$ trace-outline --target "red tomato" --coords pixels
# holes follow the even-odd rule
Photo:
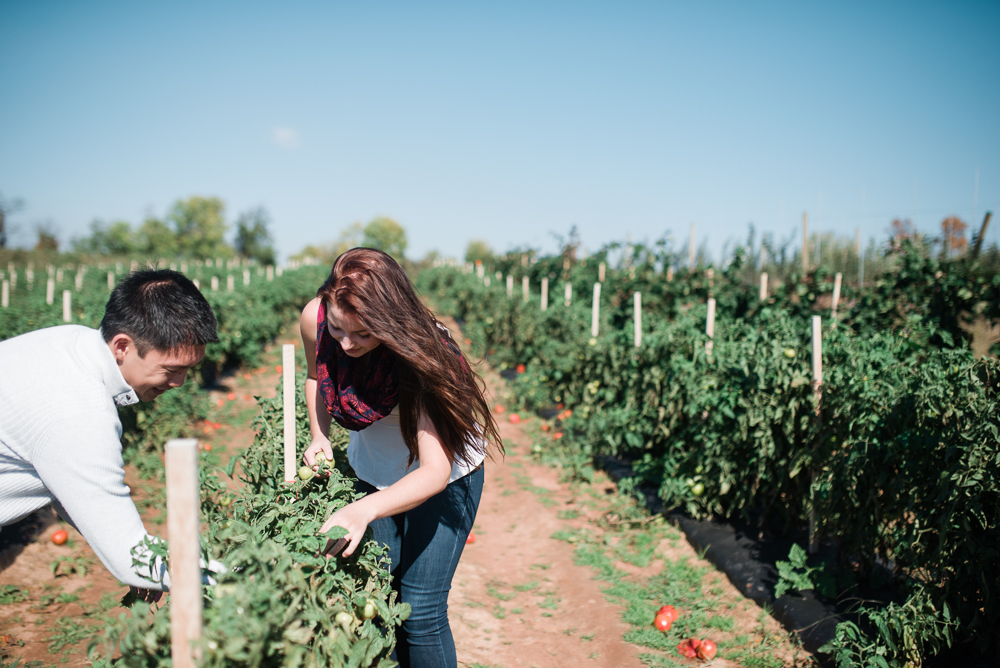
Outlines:
[[[244,379],[246,380],[250,380],[251,378],[251,374],[249,373],[245,373],[244,375]]]
[[[243,398],[246,401],[252,401],[253,399],[252,395],[248,394],[245,394]]]
[[[500,414],[504,413],[505,409],[503,405],[499,404],[496,404],[494,408],[495,413]]]
[[[702,660],[711,660],[716,656],[717,650],[716,644],[710,640],[704,640],[697,648],[697,657]]]
[[[204,451],[210,451],[212,450],[212,446],[211,445],[206,443],[205,445],[204,443]]]
[[[700,644],[699,640],[692,638],[683,641],[677,646],[678,652],[683,656],[690,658],[697,658],[697,649]]]
[[[553,434],[553,439],[557,440],[562,438],[563,436],[563,432],[558,432],[558,431]]]
[[[510,422],[516,424],[520,422],[521,420],[520,416],[516,413],[512,413],[510,416]]]
[[[470,533],[467,538],[466,543],[467,544],[471,544],[475,542],[476,538],[473,532],[470,531]]]
[[[660,613],[656,615],[654,621],[654,627],[663,632],[668,631],[671,627],[672,621],[669,615]]]
[[[220,398],[217,402],[217,404],[220,408],[221,407],[225,405],[225,400]]]
[[[518,364],[516,367],[516,371],[518,374],[525,373],[527,367],[523,364]]]
[[[571,417],[572,413],[572,410],[570,409],[566,409],[564,412],[565,417],[567,418]]]
[[[58,530],[52,534],[51,539],[54,544],[58,545],[62,545],[66,543],[68,539],[68,532],[65,530]]]
[[[548,423],[543,423],[541,426],[542,431],[549,431],[551,427],[550,426]]]
[[[671,618],[671,622],[676,622],[679,618],[679,613],[674,606],[670,605],[664,605],[658,610],[657,615],[663,614],[667,614]]]
[[[282,369],[283,370],[281,365],[277,365],[276,367],[275,365],[275,372],[278,373],[282,373]]]
[[[227,394],[227,400],[232,401],[236,400],[236,394],[233,392],[231,392]]]

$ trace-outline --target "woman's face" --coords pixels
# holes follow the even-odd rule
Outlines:
[[[381,341],[374,336],[361,322],[355,314],[348,313],[342,310],[335,304],[327,303],[326,308],[326,323],[328,331],[339,343],[346,354],[357,359],[363,356],[380,345]]]

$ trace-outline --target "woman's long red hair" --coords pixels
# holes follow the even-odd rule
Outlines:
[[[341,310],[355,315],[373,335],[397,357],[399,374],[399,411],[402,436],[410,454],[410,464],[417,458],[417,426],[421,412],[425,412],[435,425],[444,447],[453,460],[473,464],[471,445],[485,440],[494,443],[503,454],[503,444],[485,396],[485,384],[460,355],[447,344],[433,314],[421,301],[405,272],[393,258],[384,252],[368,248],[354,248],[340,255],[334,263],[329,277],[316,295],[326,302],[336,304]]]

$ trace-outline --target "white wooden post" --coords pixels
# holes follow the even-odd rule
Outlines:
[[[674,269],[672,265],[667,267],[666,279],[668,282],[672,282],[674,277]]]
[[[634,345],[637,349],[641,347],[642,339],[642,317],[641,294],[640,292],[634,292]]]
[[[692,269],[695,267],[696,254],[695,247],[695,225],[696,224],[692,223],[690,228],[689,245],[689,268]]]
[[[56,270],[56,274],[55,279],[57,284],[62,283],[62,282],[64,278],[64,272],[63,268],[60,268]]]
[[[68,290],[63,290],[63,322],[71,322],[71,292]]]
[[[108,290],[113,290],[115,281],[115,276],[114,272],[109,271],[107,275]]]
[[[195,652],[191,646],[200,639],[202,623],[202,605],[200,557],[198,453],[196,439],[174,439],[167,442],[165,449],[166,484],[171,584],[171,603],[170,608],[172,665],[176,668],[195,668]]]
[[[284,344],[282,348],[283,396],[284,442],[284,468],[285,482],[289,483],[294,482],[296,471],[296,432],[295,409],[295,346],[291,344]]]
[[[274,275],[274,269],[273,265],[268,265],[266,268],[266,281],[273,281]]]
[[[838,306],[839,302],[842,282],[842,275],[839,271],[835,276],[832,303],[832,325],[836,327]]]
[[[572,296],[572,284],[568,281],[565,286],[564,295],[564,305],[569,306],[571,302]]]
[[[212,276],[210,286],[211,284],[211,290],[213,291],[217,291],[219,286],[219,281],[218,276]]]
[[[522,294],[524,303],[529,301],[529,277],[525,276],[522,279]]]
[[[709,298],[707,303],[708,309],[706,323],[706,333],[709,338],[705,348],[707,356],[711,356],[713,349],[714,330],[716,306],[716,300],[713,298]]]
[[[193,278],[193,283],[197,289],[198,288],[200,291],[200,280],[196,278],[194,280]]]
[[[767,253],[768,255],[767,247],[762,244],[760,254],[760,263],[759,268],[764,269],[767,264]]]
[[[483,277],[483,282],[485,287],[490,287],[491,283],[491,277],[487,275]]]
[[[251,277],[249,269],[244,269],[243,272],[243,285],[245,286],[249,286]]]
[[[186,262],[182,261],[180,264],[180,272],[186,274],[188,271],[188,266]]]
[[[137,271],[139,264],[138,266],[138,261],[133,259],[130,264],[130,272],[134,272]]]
[[[605,281],[606,273],[606,264],[602,261],[599,265],[599,282],[603,283]]]
[[[547,310],[548,302],[548,278],[543,276],[541,284],[541,309],[543,312]]]
[[[485,276],[485,268],[481,260],[476,260],[476,269],[477,277],[481,280],[483,280]]]
[[[235,284],[234,277],[231,273],[227,277],[227,292],[233,292],[235,288]]]
[[[508,298],[512,297],[513,291],[513,275],[508,274],[506,278],[506,288]]]
[[[75,279],[75,288],[77,292],[82,290],[83,279],[84,275],[82,271],[78,270]]]
[[[55,282],[53,278],[48,278],[46,284],[46,305],[52,305],[54,301]]]
[[[813,390],[816,402],[815,417],[818,421],[821,416],[821,405],[823,376],[822,371],[822,353],[821,316],[812,316],[811,320],[812,328],[812,360]],[[818,550],[818,538],[816,531],[815,503],[811,493],[809,525],[809,554],[816,554]]]
[[[2,285],[2,294],[0,294],[0,305],[4,308],[9,307],[10,289],[10,284],[8,280],[3,280]]]
[[[599,331],[599,316],[600,304],[601,282],[594,283],[593,295],[592,316],[591,336],[596,338]]]
[[[760,278],[760,301],[765,301],[768,296],[768,276],[767,272],[762,272]]]

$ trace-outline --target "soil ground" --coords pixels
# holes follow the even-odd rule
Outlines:
[[[596,579],[594,569],[576,563],[574,543],[552,537],[561,530],[594,530],[617,495],[614,484],[599,473],[591,485],[561,483],[558,470],[534,463],[530,454],[541,433],[537,417],[513,425],[506,414],[499,418],[507,455],[487,462],[485,487],[474,531],[475,542],[467,545],[456,574],[449,606],[460,666],[468,668],[579,668],[589,666],[636,668],[645,665],[694,665],[699,662],[639,647],[622,639],[632,627],[623,621],[623,606],[603,594],[608,582]],[[91,637],[101,638],[102,621],[118,615],[117,601],[127,590],[110,576],[81,536],[52,516],[36,541],[0,553],[0,656],[20,657],[27,668],[87,666],[86,647]],[[775,621],[748,602],[675,534],[657,544],[655,558],[643,568],[618,560],[613,566],[638,582],[658,575],[668,563],[683,562],[706,570],[704,593],[724,602],[729,631],[771,648],[764,666],[792,665],[802,658]],[[269,351],[264,366],[222,379],[223,388],[211,394],[217,415],[199,426],[204,465],[223,465],[253,442],[250,421],[257,411],[253,395],[273,398],[279,378],[280,344],[294,342],[291,329]],[[166,537],[162,483],[140,479],[130,467],[126,478],[149,532]],[[486,369],[480,369],[496,401],[503,401],[503,379]],[[49,538],[59,528],[69,529],[71,540],[58,547]],[[27,600],[3,599],[6,584],[27,595]],[[719,655],[713,666],[737,665]]]

